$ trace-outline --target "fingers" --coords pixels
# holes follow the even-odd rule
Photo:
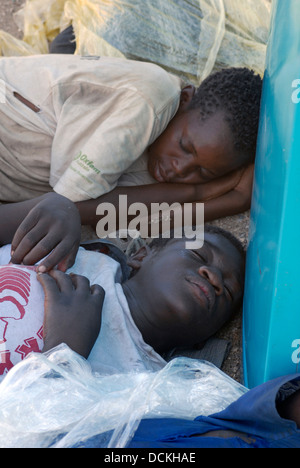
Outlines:
[[[43,287],[45,294],[47,291],[47,295],[51,294],[60,293],[70,293],[74,289],[73,286],[72,278],[68,275],[57,270],[53,270],[47,274],[40,274],[36,277]]]
[[[34,221],[35,217],[29,217],[29,219],[26,218],[17,231],[12,242],[12,255],[11,259],[13,263],[21,264],[20,263],[33,265],[50,253],[56,246],[60,244],[61,239],[59,231],[53,235],[53,231],[49,231],[49,226],[46,222],[40,221],[34,225]],[[67,249],[65,255],[67,255]]]
[[[37,227],[37,222],[35,217],[28,216],[21,224],[16,232],[12,242],[12,259],[13,263],[22,263],[27,254],[44,238],[47,233],[44,226],[40,222]]]
[[[34,265],[48,255],[52,250],[56,248],[54,241],[50,243],[48,238],[43,238],[35,244],[31,239],[26,236],[16,250],[12,252],[12,256],[11,259],[12,263],[19,264],[23,263],[25,265]],[[56,266],[50,261],[47,266],[44,270],[44,272]]]
[[[46,274],[41,274],[36,276],[38,280],[42,286],[46,297],[50,297],[49,296],[53,297],[61,292],[56,281],[54,277],[50,275]]]
[[[64,272],[74,264],[80,243],[80,225],[66,221],[65,223],[60,219],[52,221],[48,216],[42,217],[40,210],[36,209],[26,217],[19,227],[12,241],[11,254],[11,262],[15,264],[35,265],[42,260],[42,262],[38,269],[39,273],[49,271],[61,263],[61,268]]]
[[[37,213],[29,213],[28,215],[19,226],[14,236],[12,243],[12,250],[15,250],[18,245],[19,247],[19,245],[23,239],[37,224],[39,220],[38,210]]]
[[[58,270],[53,270],[46,274],[42,274],[36,275],[43,288],[46,294],[55,294],[60,293],[69,294],[76,291],[78,293],[82,295],[92,295],[96,299],[103,302],[105,294],[104,289],[100,285],[96,285],[90,286],[90,281],[85,277],[80,275],[72,274],[68,275]]]
[[[91,287],[91,291],[92,295],[99,295],[103,296],[104,299],[105,292],[103,288],[99,285],[96,284]]]
[[[74,244],[74,239],[67,237],[59,242],[59,239],[50,234],[43,237],[40,231],[38,232],[32,231],[24,237],[12,254],[11,261],[16,264],[34,265],[41,260],[44,259],[38,267],[37,272],[44,273],[53,269],[56,265],[61,264],[60,270],[65,271],[74,265],[79,246],[79,243]]]
[[[91,289],[90,285],[90,281],[84,276],[74,274],[70,274],[70,278],[72,282],[74,289],[79,292],[83,292],[88,291],[89,293]]]
[[[99,285],[93,285],[91,288],[91,292],[93,297],[98,301],[99,301],[101,308],[102,308],[105,296],[105,292],[103,288]]]
[[[70,276],[72,283],[77,292],[83,294],[87,293],[92,295],[95,299],[100,300],[103,302],[105,296],[105,292],[103,288],[99,285],[97,284],[90,286],[90,281],[85,277],[80,275],[72,274]]]
[[[67,257],[62,260],[58,265],[58,270],[65,272],[73,266],[75,262],[78,251],[79,246],[77,243],[71,250]],[[40,268],[39,266],[39,271],[43,270],[45,267],[45,263],[43,262],[41,266]]]
[[[52,251],[41,263],[38,267],[36,271],[43,273],[52,270],[58,264],[58,269],[64,272],[70,268],[74,265],[79,246],[79,243],[74,244],[73,240],[67,237],[56,245],[52,247]],[[47,241],[47,236],[30,254],[25,260],[28,261],[28,259],[31,261],[35,260],[34,264],[35,263],[48,254],[51,250],[51,237]],[[42,257],[41,257],[43,250],[46,250],[46,254]],[[35,259],[39,256],[38,260]]]

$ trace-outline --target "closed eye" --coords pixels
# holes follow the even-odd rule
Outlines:
[[[196,256],[199,258],[197,259],[201,259],[203,263],[207,264],[208,263],[207,260],[202,253],[196,250],[192,250],[191,252]]]
[[[227,294],[232,302],[234,301],[234,299],[233,295],[228,287],[229,286],[224,285],[224,288],[227,293]]]
[[[184,138],[180,138],[179,143],[181,149],[186,153],[190,153],[190,152],[184,140],[182,139]]]

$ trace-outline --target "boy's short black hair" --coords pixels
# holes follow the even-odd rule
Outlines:
[[[233,234],[226,230],[218,226],[210,225],[205,223],[204,230],[204,239],[205,237],[205,233],[217,234],[221,235],[231,242],[241,255],[241,256],[245,262],[246,252],[242,243]],[[149,245],[150,247],[158,250],[164,248],[170,240],[171,240],[175,237],[172,237],[172,231],[168,238],[159,237],[152,240]],[[184,229],[183,234],[184,236]]]
[[[256,150],[262,88],[262,78],[253,71],[246,68],[228,68],[215,73],[211,75],[203,81],[197,90],[190,104],[190,109],[199,109],[199,116],[202,122],[219,110],[224,110],[226,114],[226,121],[228,122],[233,135],[235,149],[241,158],[243,158],[243,164],[248,164],[254,161]]]
[[[205,232],[211,233],[214,234],[214,233],[222,235],[224,237],[232,243],[234,247],[238,250],[245,262],[246,256],[246,251],[241,241],[235,236],[230,232],[218,226],[210,225],[206,224],[205,227]]]

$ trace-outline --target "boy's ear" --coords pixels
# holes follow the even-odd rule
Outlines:
[[[186,109],[189,105],[194,95],[196,90],[195,86],[191,85],[188,85],[182,89],[180,99],[180,109],[182,110],[186,110]]]
[[[127,264],[134,270],[139,270],[141,267],[144,260],[150,253],[151,252],[151,248],[147,245],[145,245],[127,259]]]

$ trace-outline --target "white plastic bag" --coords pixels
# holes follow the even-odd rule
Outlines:
[[[208,415],[222,410],[246,392],[245,388],[224,374],[210,363],[184,358],[174,359],[161,372],[123,375],[102,376],[93,374],[88,363],[65,345],[61,345],[46,355],[34,353],[11,370],[0,385],[0,448],[32,447],[36,448],[51,447],[73,447],[98,434],[103,434],[102,441],[103,447],[114,448],[126,446],[134,434],[142,417],[171,417],[193,419],[200,415]]]

